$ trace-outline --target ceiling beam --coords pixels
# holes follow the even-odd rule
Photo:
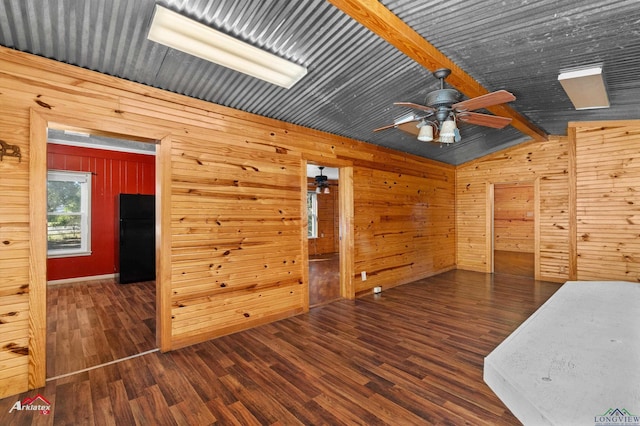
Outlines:
[[[447,68],[451,69],[451,74],[447,79],[447,83],[454,87],[468,97],[473,98],[490,92],[414,30],[377,0],[327,0],[339,9],[392,45],[409,57],[432,72],[439,68]],[[506,104],[486,108],[494,114],[512,118],[511,125],[523,133],[538,141],[546,141],[549,135],[522,115]]]

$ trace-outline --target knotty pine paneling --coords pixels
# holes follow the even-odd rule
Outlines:
[[[569,205],[568,140],[563,137],[554,137],[546,142],[531,142],[517,146],[457,167],[456,178],[456,196],[457,268],[490,273],[491,266],[488,262],[487,255],[491,246],[491,235],[487,235],[487,207],[490,202],[488,188],[490,184],[525,182],[539,181],[539,213],[537,219],[539,226],[539,248],[538,258],[540,273],[539,279],[562,282],[569,278],[567,254],[569,250]]]
[[[6,157],[0,163],[0,224],[0,284],[0,398],[26,390],[29,371],[29,266],[30,245],[29,218],[29,112],[25,105],[15,107],[7,97],[4,88],[0,89],[0,139],[21,149],[22,159]]]
[[[576,145],[577,212],[577,277],[581,280],[609,280],[640,281],[640,150],[640,120],[635,122],[587,123],[575,123]]]
[[[417,176],[360,168],[354,168],[354,191],[361,196],[354,201],[355,219],[355,283],[356,293],[364,292],[378,286],[385,288],[412,281],[417,277],[453,268],[455,239],[454,218],[454,177],[448,173],[434,173]],[[366,272],[366,280],[362,280],[362,272]]]
[[[172,260],[172,336],[178,345],[187,344],[193,338],[213,337],[243,328],[247,322],[302,312],[305,306],[302,275],[301,232],[303,225],[300,197],[302,190],[300,176],[303,172],[300,155],[285,151],[257,152],[248,146],[230,150],[223,156],[217,155],[218,147],[209,151],[206,141],[194,146],[193,139],[177,138],[172,143],[172,231],[173,252],[176,256]],[[178,257],[193,252],[201,254],[194,258]]]
[[[0,139],[21,147],[22,161],[9,157],[0,162],[0,190],[3,196],[0,206],[0,307],[17,320],[0,324],[0,398],[44,385],[45,273],[46,243],[36,219],[44,217],[45,194],[35,182],[46,175],[46,122],[57,128],[90,129],[106,135],[158,141],[156,194],[161,203],[159,219],[157,332],[161,349],[168,350],[297,314],[308,310],[306,227],[303,197],[306,182],[304,166],[306,159],[347,166],[345,194],[354,196],[341,201],[349,213],[343,231],[355,248],[345,255],[341,270],[359,268],[348,277],[356,279],[361,268],[369,271],[371,280],[357,284],[358,293],[377,285],[388,287],[423,278],[454,267],[454,167],[402,153],[204,102],[5,48],[0,48]],[[351,167],[357,168],[357,181],[351,189]],[[350,282],[347,287],[356,296]]]

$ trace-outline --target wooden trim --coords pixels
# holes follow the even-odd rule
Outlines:
[[[305,153],[303,157],[307,160],[307,164],[310,163],[313,165],[322,165],[335,168],[351,166],[354,162],[351,160],[332,157],[328,157],[324,155],[320,154]]]
[[[494,183],[486,182],[486,225],[485,234],[487,238],[485,246],[485,253],[486,265],[485,272],[490,273],[494,272],[494,219],[495,197],[495,188]]]
[[[354,270],[355,266],[354,253],[355,244],[354,229],[354,196],[353,167],[341,167],[339,171],[339,202],[340,218],[339,222],[340,238],[339,244],[340,248],[340,291],[342,297],[351,300],[355,299]]]
[[[457,166],[453,176],[453,225],[452,229],[454,242],[454,262],[453,269],[457,269],[459,264],[458,251],[459,237],[458,226],[458,222],[457,224],[459,210],[458,209],[458,179]]]
[[[412,59],[429,70],[434,71],[439,68],[451,68],[451,75],[447,78],[447,82],[471,98],[490,92],[430,43],[377,0],[328,0],[335,6],[392,45]],[[522,115],[507,105],[504,104],[486,108],[495,114],[512,118],[512,126],[538,141],[547,141],[549,135]]]
[[[541,245],[541,232],[540,223],[541,205],[540,182],[540,177],[537,177],[534,181],[534,252],[534,277],[537,281],[541,279],[540,251]]]
[[[568,191],[569,226],[568,235],[568,274],[569,280],[577,280],[578,268],[577,253],[577,164],[576,127],[568,127]]]
[[[303,227],[302,232],[302,237],[300,240],[303,263],[302,274],[303,289],[302,291],[303,311],[308,313],[310,304],[309,297],[309,251],[308,247],[309,243],[308,234],[308,215],[307,206],[308,180],[306,175],[307,165],[307,161],[302,158],[301,171],[301,189],[300,193],[301,197],[301,214]]]
[[[305,162],[302,168],[305,172],[307,163],[316,164],[339,168],[338,192],[339,214],[339,258],[340,280],[340,296],[346,299],[353,300],[357,297],[354,281],[355,256],[354,213],[353,164],[351,160],[332,158],[304,153]],[[303,247],[304,260],[308,262],[308,241],[305,237]],[[305,264],[306,281],[308,284],[308,263]],[[303,176],[304,182],[304,189],[307,189],[306,171]],[[306,224],[306,207],[304,220]],[[306,300],[308,305],[308,296]]]
[[[172,138],[168,135],[160,141],[156,154],[156,344],[163,353],[172,349],[171,328],[172,323],[171,316],[171,199],[171,156]]]
[[[46,380],[46,298],[47,284],[46,280],[47,248],[46,222],[47,218],[47,187],[45,183],[47,179],[47,121],[38,113],[31,108],[30,116],[29,179],[30,177],[29,194],[30,243],[29,250],[29,321],[28,384],[29,389],[44,387]]]
[[[163,197],[170,196],[170,186],[165,186],[169,191],[161,191],[159,179],[170,179],[170,139],[166,137],[158,138],[159,130],[133,126],[129,123],[115,124],[111,122],[101,124],[97,122],[88,122],[80,118],[63,116],[53,113],[43,114],[32,109],[30,113],[30,183],[29,188],[30,231],[29,274],[30,278],[29,293],[29,353],[28,388],[33,389],[44,386],[46,381],[46,274],[47,244],[46,217],[47,193],[46,189],[47,169],[47,128],[66,129],[70,128],[82,129],[91,133],[96,131],[105,136],[129,138],[133,140],[154,143],[158,139],[162,139],[161,148],[156,158],[156,163],[161,165],[160,170],[156,170],[156,188]],[[161,250],[157,270],[162,273],[156,284],[159,295],[170,290],[170,250]],[[156,329],[158,343],[165,351],[170,341],[171,326],[165,313],[159,320]],[[156,230],[162,235],[162,229],[170,229],[170,197],[165,206],[161,203],[160,214],[156,221]],[[163,301],[161,306],[157,306],[158,312],[171,307],[169,301]],[[161,237],[164,244],[171,241],[169,235]],[[165,166],[169,173],[164,172]]]

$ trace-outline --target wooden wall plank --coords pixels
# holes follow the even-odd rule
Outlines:
[[[29,366],[28,385],[30,389],[44,386],[46,377],[45,351],[46,345],[46,236],[46,231],[38,232],[38,228],[46,225],[46,197],[46,185],[32,185],[27,193],[30,201],[29,210],[30,252],[28,256],[29,262],[29,340],[28,351]],[[47,177],[46,122],[42,116],[33,110],[30,110],[30,129],[29,140],[32,141],[29,162],[29,175],[32,182],[45,183]]]
[[[569,130],[576,154],[574,195],[576,207],[575,222],[571,225],[576,235],[576,257],[570,257],[576,278],[580,280],[611,280],[640,281],[640,210],[640,197],[638,193],[638,182],[640,182],[640,158],[637,147],[640,142],[640,121],[606,122],[594,127],[592,123],[573,123]]]
[[[455,265],[454,245],[455,237],[453,193],[455,178],[451,176],[416,176],[354,168],[354,189],[357,194],[366,194],[355,202],[356,221],[354,228],[356,239],[354,280],[357,293],[369,291],[374,287],[389,287],[412,281],[416,275],[433,274]],[[366,272],[366,281],[361,275]]]

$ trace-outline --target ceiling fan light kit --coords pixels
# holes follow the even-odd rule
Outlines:
[[[455,139],[457,127],[455,122],[451,117],[442,123],[439,136],[439,141],[446,144],[453,143]]]
[[[323,172],[324,166],[319,166],[318,168],[320,171],[320,175],[315,176],[316,192],[318,194],[322,193],[327,194],[331,193],[330,192],[328,178],[327,176],[323,175]]]
[[[408,102],[395,102],[394,105],[408,107],[419,111],[419,113],[397,121],[392,124],[375,129],[374,132],[394,128],[399,128],[414,134],[413,129],[401,125],[415,121],[419,122],[416,127],[418,128],[417,139],[426,142],[434,141],[443,144],[450,144],[461,140],[460,134],[457,123],[459,121],[498,129],[503,128],[512,122],[511,118],[475,112],[473,110],[485,108],[515,100],[515,96],[507,91],[501,90],[461,101],[462,95],[458,90],[445,88],[444,83],[445,78],[450,75],[451,70],[443,68],[435,71],[433,75],[440,80],[440,88],[427,94],[424,105]],[[433,137],[437,132],[437,138]]]
[[[418,133],[417,139],[424,142],[432,142],[434,138],[434,131],[433,127],[431,123],[424,123],[419,126],[420,128],[419,135]]]
[[[288,89],[308,73],[306,68],[244,42],[161,6],[156,5],[152,23],[147,38],[152,41],[251,76]]]

